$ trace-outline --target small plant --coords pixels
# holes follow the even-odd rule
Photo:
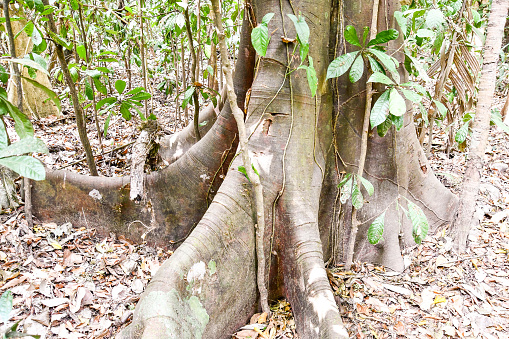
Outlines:
[[[10,318],[10,314],[12,310],[12,306],[13,300],[12,292],[8,290],[4,292],[0,298],[0,322],[6,323]],[[15,323],[9,328],[0,332],[3,339],[7,338],[11,338],[28,337],[28,336],[39,339],[41,335],[36,335],[28,334],[17,331],[20,320]]]
[[[122,80],[116,80],[115,85],[116,95],[105,98],[96,103],[96,108],[101,115],[109,111],[109,114],[105,122],[104,131],[104,135],[106,136],[112,114],[117,113],[117,108],[125,120],[129,121],[132,117],[131,110],[134,108],[137,112],[141,120],[144,121],[148,119],[155,120],[156,118],[152,113],[149,117],[145,117],[138,107],[144,106],[143,105],[142,101],[151,98],[151,94],[145,91],[144,87],[138,87],[124,93],[126,86],[126,82]]]

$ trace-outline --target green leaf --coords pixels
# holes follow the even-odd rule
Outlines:
[[[56,43],[69,50],[72,50],[72,44],[68,43],[65,39],[60,36],[56,34],[52,31],[51,30],[47,30],[47,32],[50,36]]]
[[[59,97],[54,91],[47,87],[41,84],[35,80],[27,77],[21,76],[22,78],[31,84],[35,87],[41,90],[47,95],[50,100],[52,100],[58,109],[58,111],[61,111],[61,102]]]
[[[299,54],[302,61],[303,62],[308,54],[309,50],[309,44],[300,44],[299,47]]]
[[[389,112],[392,114],[396,116],[402,116],[406,111],[406,103],[404,99],[398,92],[398,91],[394,88],[390,90],[389,105]]]
[[[379,60],[382,64],[391,74],[396,83],[400,83],[400,78],[399,74],[397,70],[397,60],[396,62],[395,60],[385,53],[375,49],[371,48],[367,50],[373,55],[373,56]]]
[[[369,55],[367,55],[370,65],[372,71],[375,72],[381,73],[385,75],[386,72],[381,64],[371,56]]]
[[[358,210],[361,209],[364,203],[364,199],[362,194],[357,184],[357,182],[356,180],[352,180],[352,197],[351,195],[352,200],[352,204],[354,207],[354,208]]]
[[[313,64],[313,60],[311,56],[309,56],[309,65],[306,69],[306,73],[309,87],[310,87],[311,93],[313,98],[314,97],[316,93],[317,89],[318,79]]]
[[[362,76],[364,72],[364,61],[362,57],[362,55],[359,55],[353,63],[351,69],[349,73],[349,78],[352,83],[354,83],[358,81]]]
[[[79,4],[77,0],[70,0],[70,4],[71,8],[75,11],[79,9]]]
[[[415,103],[419,103],[422,99],[422,96],[412,91],[406,89],[400,88],[401,91],[407,99]]]
[[[267,13],[262,19],[262,24],[264,24],[268,25],[268,24],[274,15],[274,13]]]
[[[122,80],[116,80],[115,84],[115,88],[119,94],[122,94],[126,87],[126,82]]]
[[[445,117],[447,113],[447,109],[445,105],[439,101],[437,100],[433,100],[438,110],[442,116],[443,117]]]
[[[392,122],[394,126],[395,126],[397,131],[398,131],[402,128],[404,123],[404,119],[403,116],[395,116],[391,114],[390,113],[389,118]]]
[[[422,118],[426,126],[428,126],[429,123],[428,118],[428,113],[421,101],[419,104],[419,108],[422,116]]]
[[[216,266],[216,262],[214,260],[210,260],[208,264],[209,271],[209,275],[212,276],[217,270]]]
[[[404,16],[402,12],[398,11],[394,11],[394,16],[397,22],[400,27],[402,32],[405,37],[407,36],[407,28],[408,30],[407,21],[408,21],[406,17]]]
[[[95,77],[93,78],[94,84],[95,86],[98,91],[104,95],[107,95],[107,89],[101,82],[99,77]]]
[[[427,234],[429,229],[428,221],[426,217],[420,207],[413,203],[408,200],[408,216],[412,223],[413,227],[412,234],[414,238],[415,243],[420,244]]]
[[[445,18],[441,10],[437,9],[431,9],[430,11],[429,9],[426,19],[426,26],[430,29],[441,27],[445,22]]]
[[[377,133],[380,137],[384,137],[386,135],[393,123],[389,115],[385,121],[377,126]]]
[[[0,298],[0,320],[4,323],[6,323],[9,319],[10,313],[12,310],[13,297],[11,291],[8,290],[4,292]]]
[[[75,82],[78,80],[79,76],[78,70],[77,67],[69,67],[69,72],[71,76],[72,81]]]
[[[362,185],[366,190],[369,196],[372,196],[374,192],[374,188],[372,184],[366,179],[361,176],[356,176],[359,178]]]
[[[430,38],[434,36],[434,32],[428,29],[419,29],[416,33],[417,36],[421,38]]]
[[[9,74],[1,64],[0,67],[0,81],[5,84],[7,83],[9,78]]]
[[[42,36],[40,32],[36,27],[31,34],[31,39],[34,45],[37,46],[41,45],[43,41],[43,40]],[[34,50],[33,51],[34,53]]]
[[[76,51],[81,59],[84,60],[86,60],[86,49],[84,45],[80,45],[76,47]]]
[[[374,245],[378,243],[382,238],[382,237],[384,230],[384,224],[385,212],[380,215],[380,216],[376,218],[370,226],[367,233],[368,239],[369,242]]]
[[[351,175],[347,178],[345,175],[344,183],[341,187],[340,194],[340,203],[345,204],[347,200],[351,197],[352,190],[352,186],[354,181],[352,176]]]
[[[368,37],[369,31],[369,27],[365,26],[363,29],[363,45],[365,45],[367,37]]]
[[[463,143],[466,139],[468,134],[468,130],[469,124],[470,123],[466,122],[458,129],[455,135],[455,141],[459,144]]]
[[[385,43],[392,40],[396,40],[399,36],[399,32],[395,29],[390,29],[378,33],[374,39],[368,42],[368,47],[376,45]]]
[[[385,121],[389,112],[389,95],[391,91],[387,90],[380,96],[373,106],[370,115],[370,122],[372,129]]]
[[[405,54],[405,56],[409,58],[417,71],[419,75],[419,77],[427,83],[431,81],[431,80],[424,69],[420,62],[415,58],[408,54]]]
[[[255,50],[260,56],[265,57],[270,39],[269,40],[268,29],[267,24],[262,23],[253,29],[251,35],[251,41],[253,46]]]
[[[367,82],[373,82],[380,83],[388,85],[395,85],[395,83],[388,77],[382,73],[378,72],[374,72],[370,77]]]
[[[140,92],[138,93],[137,93],[130,98],[131,100],[140,101],[146,100],[151,98],[151,94],[147,92]]]
[[[438,55],[439,54],[442,47],[445,36],[444,32],[440,32],[436,37],[433,43],[432,52],[436,55]]]
[[[356,30],[354,26],[350,25],[348,25],[345,29],[344,36],[345,40],[351,44],[356,46],[361,47],[361,44],[360,44],[358,39]]]
[[[244,174],[244,175],[248,180],[249,181],[250,181],[249,176],[248,178],[247,172],[244,166],[238,166],[238,171],[243,174]]]
[[[34,68],[46,74],[47,75],[49,75],[49,72],[43,67],[38,63],[33,60],[29,59],[22,59],[16,58],[18,59],[4,59],[7,61],[13,62],[17,63]]]
[[[128,103],[124,101],[122,103],[120,107],[120,111],[124,119],[128,121],[130,120],[132,116],[130,110],[130,109],[132,106],[128,104]]]
[[[111,105],[117,101],[118,100],[114,97],[109,97],[105,98],[96,103],[96,109],[99,110],[106,104]]]
[[[345,184],[351,176],[352,175],[351,173],[347,173],[344,177],[340,182],[338,185],[338,188],[341,188],[344,184],[345,186]]]
[[[191,99],[193,94],[195,90],[196,89],[192,86],[190,86],[186,91],[184,94],[184,98],[182,103],[181,106],[184,110],[185,108]]]
[[[15,123],[15,130],[18,135],[21,139],[34,135],[33,127],[30,121],[26,115],[19,111],[17,107],[13,105],[4,98],[2,97],[1,99],[8,111],[8,114],[14,119]]]
[[[22,176],[26,178],[37,180],[45,180],[45,169],[43,164],[37,159],[30,156],[11,156],[13,157],[0,158],[0,164],[12,170]]]
[[[8,136],[4,123],[3,124],[0,120],[0,150],[1,150],[7,147],[9,143],[9,139]]]
[[[93,100],[94,96],[93,89],[88,79],[85,79],[85,93],[88,100]]]
[[[338,77],[344,74],[351,66],[355,59],[359,51],[349,53],[345,54],[333,60],[329,66],[327,72],[327,79]]]
[[[44,10],[44,5],[42,1],[43,0],[34,0],[35,8],[37,11],[42,13]]]
[[[301,45],[305,45],[309,43],[309,39],[310,31],[308,26],[305,20],[304,16],[300,15],[297,18],[295,15],[291,14],[287,14],[287,16],[291,19],[294,24],[297,34],[297,38],[299,42]]]
[[[490,121],[503,130],[504,132],[509,134],[509,126],[503,122],[503,121],[499,111],[498,113],[496,110],[492,110],[492,113]]]
[[[33,137],[27,137],[13,143],[0,151],[0,158],[3,158],[31,153],[48,153],[48,150],[46,146],[43,141],[37,138]]]
[[[109,127],[110,122],[112,114],[113,114],[113,110],[112,112],[111,110],[105,121],[104,126],[104,137],[108,136],[107,135],[107,131]]]

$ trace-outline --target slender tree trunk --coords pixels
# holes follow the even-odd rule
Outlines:
[[[56,51],[66,83],[69,88],[75,112],[78,131],[82,145],[83,145],[85,152],[89,169],[92,176],[96,176],[98,175],[92,150],[86,131],[86,124],[83,110],[79,102],[79,98],[74,84],[64,55],[63,48],[61,45],[55,43],[55,47]],[[53,33],[58,34],[58,32],[53,18],[53,14],[48,14],[48,20],[49,28]],[[49,5],[48,0],[43,0],[44,5]]]
[[[463,252],[466,248],[468,234],[473,223],[477,195],[479,191],[480,181],[484,165],[484,157],[487,145],[490,126],[491,110],[491,106],[495,87],[499,54],[501,47],[505,20],[508,14],[509,2],[506,0],[493,0],[492,5],[491,12],[488,23],[487,34],[484,50],[484,56],[481,74],[476,112],[472,127],[472,134],[470,150],[468,157],[464,178],[461,188],[460,201],[457,216],[454,222],[452,230],[455,234],[455,243],[458,250]]]

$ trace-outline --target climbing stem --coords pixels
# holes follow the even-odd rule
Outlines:
[[[357,187],[361,187],[360,178],[363,175],[367,151],[367,146],[369,129],[371,105],[373,93],[371,82],[366,82],[366,100],[361,141],[361,145],[359,163],[356,177],[353,179],[357,181]],[[353,260],[356,237],[359,225],[359,221],[357,219],[357,209],[352,206],[351,223],[351,229],[347,251],[345,270],[350,270]],[[370,33],[370,41],[376,37],[378,16],[379,0],[373,0],[373,9]]]
[[[268,303],[268,294],[265,279],[265,257],[263,245],[263,238],[265,230],[265,222],[263,198],[263,188],[258,174],[255,173],[248,151],[248,142],[247,133],[244,121],[244,114],[237,104],[237,100],[233,84],[232,68],[225,41],[225,37],[221,19],[219,0],[212,0],[213,14],[218,36],[224,74],[226,79],[227,95],[238,129],[239,137],[239,148],[247,175],[253,186],[255,200],[256,220],[256,244],[257,266],[257,283],[260,296],[260,302],[262,311],[270,315],[270,309]]]

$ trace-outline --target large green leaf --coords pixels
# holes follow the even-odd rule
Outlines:
[[[441,10],[439,9],[431,9],[430,11],[429,9],[426,19],[426,26],[431,29],[440,27],[441,25],[445,23],[445,18]]]
[[[5,84],[7,83],[9,78],[9,74],[6,70],[1,64],[0,66],[0,81]]]
[[[30,156],[11,156],[13,157],[0,158],[0,164],[12,170],[22,176],[29,179],[38,180],[45,180],[45,169],[42,163],[37,159]]]
[[[52,30],[47,30],[47,32],[56,43],[60,45],[69,50],[72,50],[72,43],[68,43],[65,39],[51,31]]]
[[[378,72],[374,72],[370,77],[367,82],[373,82],[380,83],[388,85],[395,85],[395,83],[388,77],[382,73]]]
[[[355,27],[351,25],[348,25],[345,29],[344,33],[344,37],[347,42],[356,46],[361,47],[361,45],[358,39],[357,33]]]
[[[345,54],[333,60],[329,66],[327,72],[327,79],[338,77],[344,74],[351,66],[355,59],[359,51],[349,53]]]
[[[0,320],[4,323],[6,323],[9,319],[10,313],[12,310],[13,297],[11,291],[8,290],[4,292],[0,298]]]
[[[46,68],[42,67],[40,64],[33,60],[29,59],[22,59],[16,58],[18,59],[6,59],[6,61],[8,61],[20,64],[34,68],[48,75],[49,75],[49,73]]]
[[[447,113],[447,109],[445,105],[439,101],[437,100],[433,100],[439,112],[442,116],[443,117],[445,117]]]
[[[107,95],[107,89],[104,84],[100,81],[100,77],[93,77],[93,81],[95,86],[98,91],[104,95]]]
[[[364,199],[359,187],[358,188],[357,182],[356,180],[352,180],[352,197],[351,195],[352,200],[352,204],[354,207],[354,208],[358,210],[361,209],[364,203]]]
[[[37,138],[33,137],[27,137],[8,146],[0,151],[0,158],[3,158],[20,155],[31,153],[48,153],[48,150],[46,146],[43,141]]]
[[[85,79],[85,94],[88,100],[93,100],[94,96],[93,88],[92,88],[91,84],[88,79]]]
[[[305,45],[309,43],[309,39],[310,31],[308,26],[305,20],[304,16],[300,15],[297,18],[295,15],[291,14],[287,14],[294,24],[297,34],[297,38],[298,40],[301,45]]]
[[[382,64],[391,74],[396,83],[400,83],[400,77],[398,72],[397,69],[396,61],[388,55],[385,53],[380,51],[373,48],[369,48],[368,50],[375,58],[379,60]]]
[[[463,143],[466,139],[468,134],[468,131],[469,123],[467,122],[468,123],[464,123],[457,131],[455,135],[455,141],[459,144]]]
[[[129,121],[130,120],[132,116],[130,110],[132,107],[128,102],[124,101],[121,105],[120,107],[120,111],[125,120]]]
[[[115,85],[115,87],[118,93],[121,94],[122,94],[126,87],[126,85],[127,85],[125,81],[118,79],[120,80],[116,80]]]
[[[356,176],[359,178],[362,185],[366,190],[369,196],[372,196],[374,192],[374,188],[370,181],[369,181],[361,176]]]
[[[86,49],[84,45],[78,45],[80,46],[76,46],[76,51],[81,59],[84,60],[86,60]]]
[[[362,55],[359,55],[353,63],[349,73],[349,78],[352,83],[354,83],[358,81],[362,76],[364,72],[364,61],[362,57]]]
[[[368,239],[369,242],[374,245],[378,243],[382,238],[384,230],[384,224],[385,212],[380,215],[380,216],[376,218],[370,226],[367,233]]]
[[[367,57],[369,61],[372,72],[385,74],[386,73],[385,70],[381,64],[375,59],[372,56],[368,55],[367,56]]]
[[[109,97],[105,98],[96,103],[96,109],[99,110],[106,104],[111,105],[117,101],[118,100],[114,97]]]
[[[390,91],[389,104],[389,112],[394,115],[397,116],[402,116],[406,111],[406,103],[404,99],[399,93],[396,88],[392,88]]]
[[[385,43],[389,41],[397,39],[399,35],[399,32],[395,29],[390,29],[378,33],[374,39],[368,42],[368,47],[376,45]]]
[[[34,135],[33,127],[30,121],[26,115],[19,111],[17,107],[11,104],[7,99],[0,95],[0,100],[3,102],[2,106],[8,110],[8,114],[14,119],[15,123],[15,130],[18,135],[21,139]]]
[[[422,96],[412,91],[406,89],[400,88],[401,91],[407,99],[415,103],[419,103],[422,99]]]
[[[500,112],[493,110],[492,111],[491,120],[489,120],[505,132],[509,134],[509,126],[503,122]]]
[[[54,103],[58,109],[58,111],[61,111],[61,103],[60,99],[56,93],[54,91],[47,87],[41,84],[35,80],[28,77],[26,77],[22,76],[22,78],[31,84],[35,87],[42,90],[48,97]]]
[[[385,121],[389,112],[389,95],[391,91],[387,90],[380,96],[373,106],[370,115],[370,122],[372,129]]]
[[[1,150],[7,147],[9,142],[9,140],[7,132],[4,124],[3,121],[0,121],[0,150]]]
[[[416,33],[417,36],[421,38],[432,38],[434,36],[434,32],[432,30],[426,29],[419,29]]]
[[[414,238],[415,243],[420,244],[427,234],[429,229],[428,221],[426,217],[421,208],[412,202],[408,201],[408,215],[413,225],[412,234]]]
[[[137,93],[130,98],[131,100],[140,101],[146,100],[151,98],[151,94],[147,92],[141,91]]]
[[[394,11],[394,16],[397,22],[400,27],[402,32],[405,37],[407,36],[407,30],[408,28],[407,23],[408,19],[404,16],[402,12],[398,11]]]
[[[274,13],[267,13],[262,19],[262,24],[268,25],[268,24],[274,15]]]
[[[309,56],[309,65],[306,69],[306,73],[309,87],[310,87],[311,93],[313,98],[314,97],[316,93],[317,89],[318,79],[313,64],[313,60],[311,56]]]
[[[70,5],[73,10],[76,11],[79,9],[79,4],[77,0],[70,0]]]
[[[377,134],[381,137],[384,137],[391,127],[392,127],[393,123],[390,117],[391,116],[387,117],[385,121],[377,126],[376,125],[377,130]]]
[[[259,55],[263,57],[266,55],[267,49],[269,42],[268,28],[267,24],[262,23],[253,29],[251,33],[251,41],[253,46],[255,50]]]
[[[403,116],[396,116],[391,114],[390,113],[389,118],[392,122],[395,127],[398,132],[403,126],[404,120]]]

